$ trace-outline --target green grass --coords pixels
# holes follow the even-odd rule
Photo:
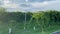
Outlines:
[[[41,34],[41,27],[40,26],[36,26],[36,30],[33,30],[33,27],[34,25],[32,24],[29,25],[28,24],[26,25],[26,30],[24,30],[24,23],[15,23],[12,25],[12,32],[13,34]],[[57,31],[60,30],[60,26],[59,25],[54,25],[54,26],[46,27],[46,28],[44,28],[44,32],[43,32],[44,34],[49,34],[55,31]],[[5,24],[5,23],[0,24],[0,34],[8,34],[8,29],[9,29],[9,26],[7,25],[7,23]],[[27,22],[28,23],[28,22]],[[33,22],[32,23],[33,23]],[[29,26],[29,27],[28,27]]]

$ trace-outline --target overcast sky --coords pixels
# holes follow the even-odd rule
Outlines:
[[[10,10],[15,10],[28,11],[32,11],[45,10],[60,10],[60,0],[0,0],[0,7],[4,7]]]

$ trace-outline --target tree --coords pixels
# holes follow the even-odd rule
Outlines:
[[[6,12],[6,9],[2,7],[0,7],[0,12]]]

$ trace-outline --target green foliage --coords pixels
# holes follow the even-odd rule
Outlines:
[[[35,26],[37,29],[42,29],[40,31],[45,32],[45,28],[47,30],[47,28],[49,29],[49,27],[52,27],[51,29],[53,29],[53,27],[52,26],[57,25],[60,26],[60,12],[55,10],[49,10],[44,12],[35,12],[36,13],[28,12],[26,14],[27,21],[26,22],[27,24],[26,24],[27,26],[26,27],[28,29],[28,27],[32,29]],[[8,24],[8,26],[13,28],[17,28],[16,26],[18,26],[18,30],[20,27],[21,29],[24,27],[24,21],[25,21],[25,13],[22,12],[6,12],[5,8],[0,8],[0,24],[3,24],[4,23],[4,24]],[[29,22],[31,22],[30,24]],[[11,26],[14,26],[14,27]],[[37,24],[37,23],[39,23]],[[12,25],[13,24],[13,25]],[[22,28],[21,27],[22,27]],[[39,27],[39,28],[38,28]]]
[[[0,8],[0,12],[5,12],[7,10],[5,8],[1,7]]]

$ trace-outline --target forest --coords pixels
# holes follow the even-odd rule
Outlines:
[[[54,10],[49,10],[43,11],[29,12],[24,12],[20,11],[12,12],[6,11],[6,9],[4,8],[0,8],[0,34],[8,34],[8,29],[11,28],[12,28],[12,34],[49,34],[55,31],[56,31],[60,30],[60,11]]]

